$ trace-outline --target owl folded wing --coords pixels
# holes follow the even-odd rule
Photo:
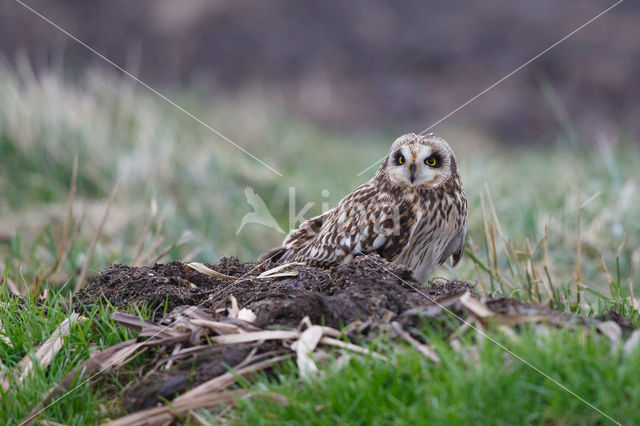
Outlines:
[[[282,245],[272,249],[262,254],[258,258],[258,262],[264,262],[268,260],[275,262],[282,260],[288,260],[293,253],[297,253],[300,249],[309,243],[320,231],[323,225],[334,209],[330,209],[322,214],[313,218],[309,219],[302,223],[300,227],[290,232],[285,238]]]
[[[289,241],[293,249],[282,259],[289,261],[301,261],[315,265],[325,265],[347,263],[356,255],[376,253],[389,261],[395,260],[406,246],[416,225],[419,220],[412,205],[405,202],[396,203],[382,196],[365,196],[356,192],[346,198],[327,216],[317,234],[312,238],[294,248],[294,241]],[[306,227],[304,223],[300,229]]]
[[[455,267],[459,262],[463,255],[466,233],[466,219],[465,222],[459,227],[457,232],[446,248],[443,254],[438,263],[443,264],[451,255],[452,259],[451,266]]]

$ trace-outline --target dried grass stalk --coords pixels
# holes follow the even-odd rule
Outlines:
[[[376,358],[385,361],[389,361],[386,357],[375,352],[354,344],[348,343],[343,341],[328,337],[323,337],[320,341],[320,343],[338,347],[344,349],[363,354],[370,355]]]
[[[267,278],[272,277],[292,266],[301,266],[305,265],[304,263],[300,262],[291,262],[293,263],[288,263],[275,267],[264,272],[259,275],[258,278]],[[298,274],[296,270],[294,276]],[[287,276],[285,275],[279,275],[282,276]]]
[[[61,349],[63,345],[63,338],[69,335],[72,325],[77,321],[85,321],[85,318],[74,312],[73,311],[69,318],[65,319],[54,331],[48,339],[37,349],[32,358],[30,354],[26,355],[18,364],[17,367],[20,372],[18,379],[21,382],[27,378],[33,370],[35,362],[43,369],[46,369],[56,355]],[[1,383],[2,388],[5,392],[9,386],[9,377],[4,377]]]
[[[197,262],[192,262],[186,265],[196,271],[209,276],[221,279],[230,280],[237,280],[238,278],[227,275],[214,270],[201,263]]]
[[[147,342],[137,342],[137,339],[130,339],[103,350],[95,352],[83,363],[67,374],[59,384],[49,390],[47,394],[39,404],[33,409],[29,415],[20,422],[23,425],[32,425],[45,406],[49,401],[62,395],[65,390],[70,387],[73,382],[78,375],[86,375],[91,378],[112,368],[126,364],[129,360],[133,359],[134,349],[139,349],[142,347],[147,346]]]
[[[51,362],[62,347],[62,339],[69,334],[71,327],[75,321],[84,321],[87,319],[74,312],[73,312],[69,318],[65,319],[45,342],[36,352],[34,356],[35,360],[41,368],[46,368]],[[21,371],[18,381],[23,381],[33,369],[33,360],[27,355],[19,362],[18,367]],[[9,377],[3,377],[1,383],[2,389],[6,392],[9,386]],[[36,416],[32,414],[20,423],[23,424],[30,424]],[[37,411],[44,403],[40,403],[32,413]]]
[[[72,231],[71,227],[73,219],[73,205],[76,193],[76,187],[78,163],[78,157],[76,156],[73,163],[72,176],[66,206],[67,210],[62,233],[61,239],[56,248],[56,258],[53,265],[44,273],[40,279],[42,282],[58,270],[68,254],[68,250],[72,243]]]
[[[244,376],[268,368],[290,357],[286,355],[275,357],[256,363],[233,372],[229,372],[203,383],[173,400],[170,404],[143,410],[107,423],[110,426],[130,426],[143,424],[148,425],[162,425],[171,423],[178,416],[184,416],[192,410],[203,408],[211,408],[217,405],[231,403],[240,392],[233,394],[220,392],[236,382],[237,376]]]
[[[313,377],[318,374],[318,368],[310,356],[315,350],[323,336],[323,331],[321,326],[311,326],[303,332],[295,343],[295,349],[297,357],[296,362],[302,377],[306,379]]]
[[[226,344],[232,344],[252,342],[264,340],[291,340],[299,338],[301,332],[286,330],[266,330],[262,331],[252,332],[214,336],[210,338],[213,343]]]
[[[440,361],[437,353],[424,344],[418,341],[411,336],[408,332],[404,330],[400,323],[393,321],[391,325],[394,331],[404,340],[409,343],[420,353],[428,359],[429,359],[436,363]]]
[[[102,218],[91,241],[87,257],[77,281],[74,291],[74,294],[84,286],[84,281],[87,275],[92,257],[103,228],[109,215],[109,212],[119,188],[119,184],[117,182],[109,198]]]
[[[245,332],[238,325],[215,321],[199,319],[191,319],[190,322],[197,325],[211,329],[221,334],[227,334],[232,333],[236,334]]]
[[[496,314],[488,308],[483,302],[471,296],[470,292],[465,292],[460,299],[461,304],[471,313],[475,316],[479,318],[486,318],[491,317]]]

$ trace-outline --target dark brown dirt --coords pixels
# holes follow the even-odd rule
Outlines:
[[[254,263],[242,263],[234,258],[224,258],[217,264],[208,266],[227,275],[247,278],[239,281],[223,280],[204,275],[179,262],[138,267],[111,265],[98,275],[91,278],[75,303],[89,306],[103,298],[120,310],[129,305],[147,304],[153,307],[161,307],[166,303],[168,311],[179,305],[199,305],[210,308],[215,308],[227,302],[231,294],[238,300],[240,307],[251,309],[257,316],[256,324],[260,327],[277,326],[296,327],[305,316],[309,316],[312,322],[337,327],[354,321],[381,317],[387,310],[397,315],[413,307],[429,305],[434,301],[473,288],[470,283],[440,281],[426,287],[416,282],[410,270],[404,267],[386,262],[378,257],[357,257],[351,264],[328,269],[302,266],[293,267],[298,271],[298,276],[267,279],[255,279],[257,275],[274,266],[270,264],[258,266]]]
[[[257,315],[256,326],[264,328],[296,327],[306,315],[314,323],[338,327],[358,320],[379,319],[388,312],[399,315],[414,308],[423,308],[449,296],[473,289],[471,284],[463,282],[435,281],[428,287],[416,282],[410,270],[401,266],[390,264],[379,257],[357,257],[351,264],[327,269],[303,266],[292,267],[299,272],[297,276],[266,279],[254,278],[259,274],[275,266],[271,264],[240,263],[236,258],[223,258],[218,264],[206,266],[227,275],[244,278],[238,281],[218,279],[200,273],[179,262],[138,267],[111,265],[99,274],[91,278],[76,300],[76,309],[86,308],[101,301],[107,301],[121,311],[131,305],[150,305],[161,317],[166,304],[167,312],[181,305],[196,305],[213,309],[228,304],[230,294],[235,297],[241,307],[250,309]],[[252,345],[235,345],[228,347],[212,347],[193,357],[176,363],[171,369],[152,372],[137,380],[126,389],[122,398],[122,408],[129,412],[152,406],[163,399],[169,399],[192,387],[223,373],[243,360],[252,349]],[[277,349],[277,345],[271,349],[260,346],[260,352]]]
[[[124,392],[122,400],[122,408],[128,412],[132,412],[153,406],[165,399],[169,400],[191,388],[223,374],[244,361],[256,344],[239,344],[226,346],[213,346],[194,356],[177,362],[168,370],[159,370],[146,375],[139,380],[133,382]],[[278,349],[278,345],[273,342],[262,343],[261,350],[266,351],[273,349]]]
[[[293,266],[298,276],[257,279],[259,274],[275,266],[271,264],[240,263],[236,258],[224,258],[217,264],[208,266],[216,271],[241,279],[235,280],[214,278],[198,272],[179,262],[138,267],[112,265],[90,280],[76,300],[76,310],[105,300],[121,310],[133,305],[146,305],[169,311],[181,305],[196,305],[214,310],[228,305],[230,296],[234,296],[241,307],[251,309],[257,316],[256,325],[261,328],[297,327],[306,315],[314,323],[338,327],[360,320],[364,323],[351,330],[359,336],[369,333],[372,327],[385,325],[378,319],[391,316],[407,330],[426,326],[433,322],[438,329],[452,331],[459,326],[459,321],[442,315],[444,309],[433,302],[438,302],[456,315],[465,316],[459,297],[451,297],[474,288],[470,283],[458,281],[433,280],[428,287],[416,282],[410,270],[402,266],[391,264],[374,255],[355,258],[352,263],[327,269],[304,266]],[[123,410],[131,412],[152,406],[165,399],[171,399],[190,388],[222,374],[245,360],[249,353],[268,354],[283,350],[281,344],[274,342],[212,347],[184,360],[179,360],[168,370],[155,367],[129,385],[121,397]],[[523,316],[542,316],[548,323],[565,326],[595,326],[599,321],[573,314],[551,311],[545,306],[535,306],[510,298],[485,299],[486,305],[491,311],[514,319]],[[633,327],[629,320],[611,311],[599,319],[616,321],[627,334]],[[158,309],[161,318],[164,310]]]

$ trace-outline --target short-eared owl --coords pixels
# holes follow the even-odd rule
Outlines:
[[[299,228],[289,233],[282,245],[260,256],[260,262],[270,258],[275,261],[300,262],[318,266],[348,263],[355,255],[377,253],[388,261],[404,265],[412,269],[416,278],[421,282],[426,282],[435,267],[445,262],[451,255],[454,267],[462,257],[466,232],[467,202],[461,183],[454,154],[445,140],[433,134],[422,136],[407,134],[397,139],[392,145],[388,155],[373,178],[357,188],[342,199],[336,207],[317,217],[305,221]]]

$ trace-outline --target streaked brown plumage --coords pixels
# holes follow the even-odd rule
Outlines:
[[[396,140],[375,176],[342,199],[336,207],[317,217],[308,220],[286,237],[282,245],[260,256],[259,260],[271,259],[286,262],[302,262],[320,266],[347,263],[357,254],[377,253],[388,261],[402,264],[412,269],[417,279],[422,282],[427,280],[435,267],[452,257],[454,267],[462,257],[466,232],[467,202],[460,179],[454,154],[447,142],[433,134],[422,136],[407,134]]]

